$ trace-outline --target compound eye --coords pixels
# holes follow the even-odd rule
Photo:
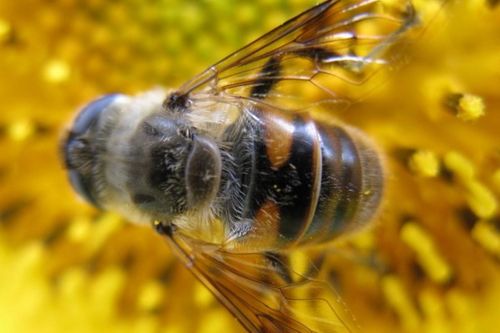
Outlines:
[[[74,190],[85,200],[89,203],[99,208],[99,205],[95,197],[92,193],[90,182],[88,177],[86,177],[76,170],[68,170],[70,182]]]
[[[117,94],[109,94],[91,102],[81,110],[74,122],[71,130],[64,143],[63,150],[65,163],[68,170],[70,182],[72,186],[79,195],[92,204],[98,207],[99,206],[92,190],[92,169],[94,156],[91,143],[84,137],[87,132],[98,120],[100,116],[116,99],[123,95]]]
[[[72,130],[73,135],[80,135],[86,132],[92,125],[96,123],[99,118],[100,114],[111,104],[119,97],[123,95],[120,94],[109,94],[91,102],[81,110],[74,123],[71,132]]]

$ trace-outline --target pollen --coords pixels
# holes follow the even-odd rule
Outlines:
[[[417,224],[413,222],[408,222],[402,227],[401,234],[402,240],[416,253],[418,262],[419,262],[432,280],[438,283],[443,283],[448,281],[452,274],[451,268],[438,251],[436,245],[427,233]]]
[[[20,142],[25,140],[34,134],[34,126],[33,122],[28,119],[19,119],[18,121],[12,122],[8,128],[8,132],[9,136],[13,141]]]
[[[500,192],[500,169],[499,169],[495,171],[492,176],[492,182],[495,187],[496,191],[499,192]]]
[[[8,37],[12,30],[12,29],[11,25],[7,21],[0,18],[0,42],[5,41]]]
[[[475,168],[472,162],[470,161],[464,156],[458,152],[452,151],[447,153],[444,157],[444,163],[447,168],[462,181],[467,182],[475,178],[476,172]]]
[[[384,277],[381,283],[383,293],[389,304],[398,315],[405,330],[412,331],[418,327],[419,320],[417,312],[405,288],[400,280],[395,276],[389,276]]]
[[[498,206],[498,202],[493,193],[485,186],[479,182],[475,181],[470,182],[466,183],[467,193],[467,201],[471,209],[475,212],[478,217],[483,218],[491,218],[497,212]]]
[[[420,307],[423,311],[428,323],[427,322],[428,332],[441,332],[446,331],[447,323],[447,310],[445,306],[441,300],[441,295],[433,290],[426,289],[421,292],[419,296],[419,301]]]
[[[205,323],[199,331],[201,333],[216,333],[224,331],[225,327],[229,326],[228,325],[228,321],[225,317],[221,317],[221,309],[217,310],[215,310],[210,312],[204,317]]]
[[[201,284],[199,283],[195,285],[194,300],[194,302],[200,307],[208,307],[214,300],[212,294]]]
[[[105,243],[113,233],[117,231],[124,222],[117,216],[113,214],[105,214],[97,220],[92,229],[91,232],[87,233],[88,238],[85,244],[86,250],[90,253],[94,253],[104,246]]]
[[[45,80],[51,83],[60,83],[65,81],[69,78],[70,74],[70,69],[68,64],[60,60],[50,60],[45,66],[43,71],[43,75]]]
[[[88,240],[87,239],[91,236],[92,228],[90,219],[85,216],[75,218],[67,232],[67,238],[77,242]]]
[[[484,102],[482,98],[478,96],[470,94],[459,94],[450,96],[450,105],[455,111],[457,116],[460,120],[467,121],[471,121],[476,120],[485,115],[485,107]]]
[[[438,175],[440,170],[440,163],[436,154],[430,151],[418,151],[410,157],[409,164],[410,169],[417,174],[423,177],[434,177]]]
[[[476,224],[472,230],[472,234],[473,238],[487,250],[493,254],[498,258],[500,258],[500,234],[493,224],[483,220]]]
[[[93,278],[89,286],[88,295],[88,300],[93,304],[95,304],[95,308],[91,309],[94,315],[100,315],[109,316],[114,313],[114,306],[118,300],[121,291],[124,286],[125,278],[124,272],[118,267],[110,267],[105,270]]]
[[[164,288],[158,281],[152,280],[143,286],[139,293],[138,300],[138,307],[145,311],[151,311],[159,307],[166,296]]]

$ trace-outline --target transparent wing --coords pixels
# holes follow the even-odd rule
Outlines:
[[[328,282],[320,278],[318,267],[321,265],[322,257],[311,253],[306,257],[295,254],[259,253],[248,254],[227,252],[213,245],[202,243],[182,235],[169,227],[161,231],[176,254],[194,274],[239,321],[251,333],[272,333],[279,332],[310,333],[357,332],[352,322],[352,318],[337,294]],[[300,266],[300,273],[295,269]]]
[[[287,110],[304,109],[313,104],[329,102],[337,104],[359,98],[360,88],[383,66],[391,64],[391,60],[384,57],[387,52],[416,21],[414,10],[408,0],[330,0],[322,3],[297,16],[212,66],[185,84],[165,102],[167,106],[176,107],[185,103],[218,99],[234,101],[243,100]]]

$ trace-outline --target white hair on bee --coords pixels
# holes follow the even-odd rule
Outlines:
[[[195,103],[196,107],[191,108],[186,116],[194,128],[201,132],[206,134],[213,138],[220,138],[227,127],[232,125],[239,117],[242,111],[239,105],[219,101],[211,99],[213,100],[202,100],[199,102]]]
[[[137,127],[147,115],[161,110],[165,92],[161,89],[154,89],[133,97],[119,95],[100,117],[97,131],[98,135],[95,139],[99,156],[97,163],[93,171],[94,177],[94,187],[100,200],[105,207],[111,207],[134,220],[140,222],[146,222],[151,219],[146,214],[139,211],[131,201],[130,196],[126,187],[130,180],[127,170],[131,162],[140,163],[140,159],[134,158],[130,140]]]
[[[222,153],[223,165],[222,172],[227,183],[220,185],[225,187],[221,189],[219,201],[222,202],[231,203],[229,208],[225,203],[222,214],[228,218],[228,235],[234,233],[234,228],[245,223],[239,218],[244,215],[246,206],[245,195],[248,189],[241,187],[241,179],[242,175],[237,175],[236,172],[238,166],[235,160],[233,152],[229,152],[234,149],[234,138],[229,142],[224,142],[220,143]],[[252,136],[253,134],[248,132],[254,132],[259,122],[250,109],[246,108],[242,111],[242,115],[232,126],[230,135],[232,138],[234,134],[247,136],[248,135]],[[254,151],[253,141],[249,140],[239,140],[238,152],[244,157],[239,160],[247,161],[253,159]]]
[[[218,219],[217,204],[212,202],[197,208],[188,211],[175,217],[171,222],[180,228],[185,233],[199,237],[208,241],[212,241],[215,243],[221,243],[226,236],[223,222]]]

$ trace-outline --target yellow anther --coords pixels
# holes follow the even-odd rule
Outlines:
[[[6,21],[2,19],[0,19],[0,42],[5,41],[9,36],[11,32],[12,28],[10,24]]]
[[[432,290],[424,289],[419,295],[419,302],[425,318],[425,331],[431,333],[446,332],[447,324],[446,311],[443,305],[443,303],[439,294]]]
[[[110,267],[98,275],[93,278],[89,294],[90,300],[95,306],[92,310],[94,313],[100,316],[112,316],[116,309],[115,305],[119,295],[123,288],[126,276],[124,272],[118,267]]]
[[[156,332],[158,332],[159,324],[160,324],[157,316],[150,314],[146,315],[144,315],[140,317],[139,317],[134,321],[132,330],[130,331],[133,333]]]
[[[138,307],[146,311],[153,310],[161,304],[165,297],[165,291],[163,287],[159,282],[153,280],[143,285],[138,298]]]
[[[472,237],[488,251],[494,254],[500,259],[500,234],[491,223],[488,223],[484,221],[479,221],[474,227],[472,231]]]
[[[169,325],[163,330],[159,332],[164,333],[183,333],[186,331],[181,325],[177,324],[173,323],[175,324],[168,323],[167,325]]]
[[[84,292],[84,288],[88,282],[89,276],[82,268],[78,267],[76,268],[70,269],[65,272],[60,277],[58,285],[58,290],[60,294],[65,298],[70,300],[79,297]]]
[[[35,127],[32,121],[28,119],[20,119],[10,124],[7,130],[8,136],[14,141],[20,142],[25,140],[31,136],[35,132]]]
[[[204,315],[202,320],[203,324],[200,328],[199,333],[217,333],[226,331],[229,324],[227,319],[229,318],[224,314],[222,309],[214,309]]]
[[[59,60],[50,60],[45,66],[43,70],[43,76],[45,80],[51,83],[60,83],[65,81],[69,78],[70,74],[70,69],[68,64],[63,61]]]
[[[42,242],[36,241],[26,245],[21,249],[17,255],[17,259],[15,263],[9,268],[14,274],[18,273],[20,277],[27,274],[31,274],[35,271],[39,271],[40,267],[46,258],[46,252]]]
[[[70,227],[68,229],[67,233],[67,237],[71,240],[76,242],[80,242],[88,239],[91,234],[92,227],[90,219],[88,217],[80,216],[70,223]]]
[[[354,244],[356,246],[360,249],[365,250],[370,250],[374,248],[375,246],[375,240],[374,233],[368,230],[369,231],[365,231],[358,233],[354,238],[353,236],[352,241]]]
[[[479,310],[473,299],[472,299],[466,294],[461,291],[456,289],[451,289],[446,295],[444,299],[446,307],[451,316],[453,321],[457,323],[458,327],[460,327],[460,332],[469,333],[473,333],[481,331],[478,327],[477,323],[478,313]]]
[[[413,222],[408,222],[401,228],[401,238],[408,246],[414,250],[417,255],[418,261],[430,278],[436,282],[441,283],[447,282],[450,279],[452,272],[451,268],[440,254],[433,241],[427,233],[417,224]]]
[[[435,153],[430,151],[422,150],[416,152],[410,157],[409,162],[409,166],[412,171],[417,174],[423,177],[434,177],[438,175],[440,170],[440,166],[439,161]]]
[[[484,103],[481,97],[475,95],[469,94],[461,94],[456,101],[454,107],[457,113],[457,117],[462,120],[466,121],[470,121],[475,120],[483,116],[485,112],[485,108]]]
[[[109,213],[102,216],[94,225],[91,232],[93,236],[85,243],[88,252],[93,253],[99,249],[104,244],[111,234],[119,229],[123,224],[122,219],[116,215]]]
[[[483,218],[490,218],[494,215],[498,208],[498,204],[494,195],[487,187],[477,181],[471,180],[465,184],[467,191],[466,197],[468,204],[471,209],[478,217]]]
[[[500,192],[500,168],[493,173],[492,182],[495,187],[496,191],[499,192]]]
[[[476,174],[475,168],[472,162],[458,152],[451,151],[451,152],[445,154],[444,159],[444,164],[448,170],[449,170],[456,176],[461,180],[464,181],[470,180],[475,177],[475,172]]]
[[[207,288],[200,283],[196,283],[198,284],[195,284],[195,288],[193,293],[194,299],[195,304],[202,308],[207,307],[211,304],[212,304],[214,300],[213,296]]]
[[[382,281],[382,289],[385,297],[390,305],[399,316],[406,330],[413,331],[419,326],[419,318],[416,310],[412,303],[410,297],[398,277],[394,276],[385,276]]]

